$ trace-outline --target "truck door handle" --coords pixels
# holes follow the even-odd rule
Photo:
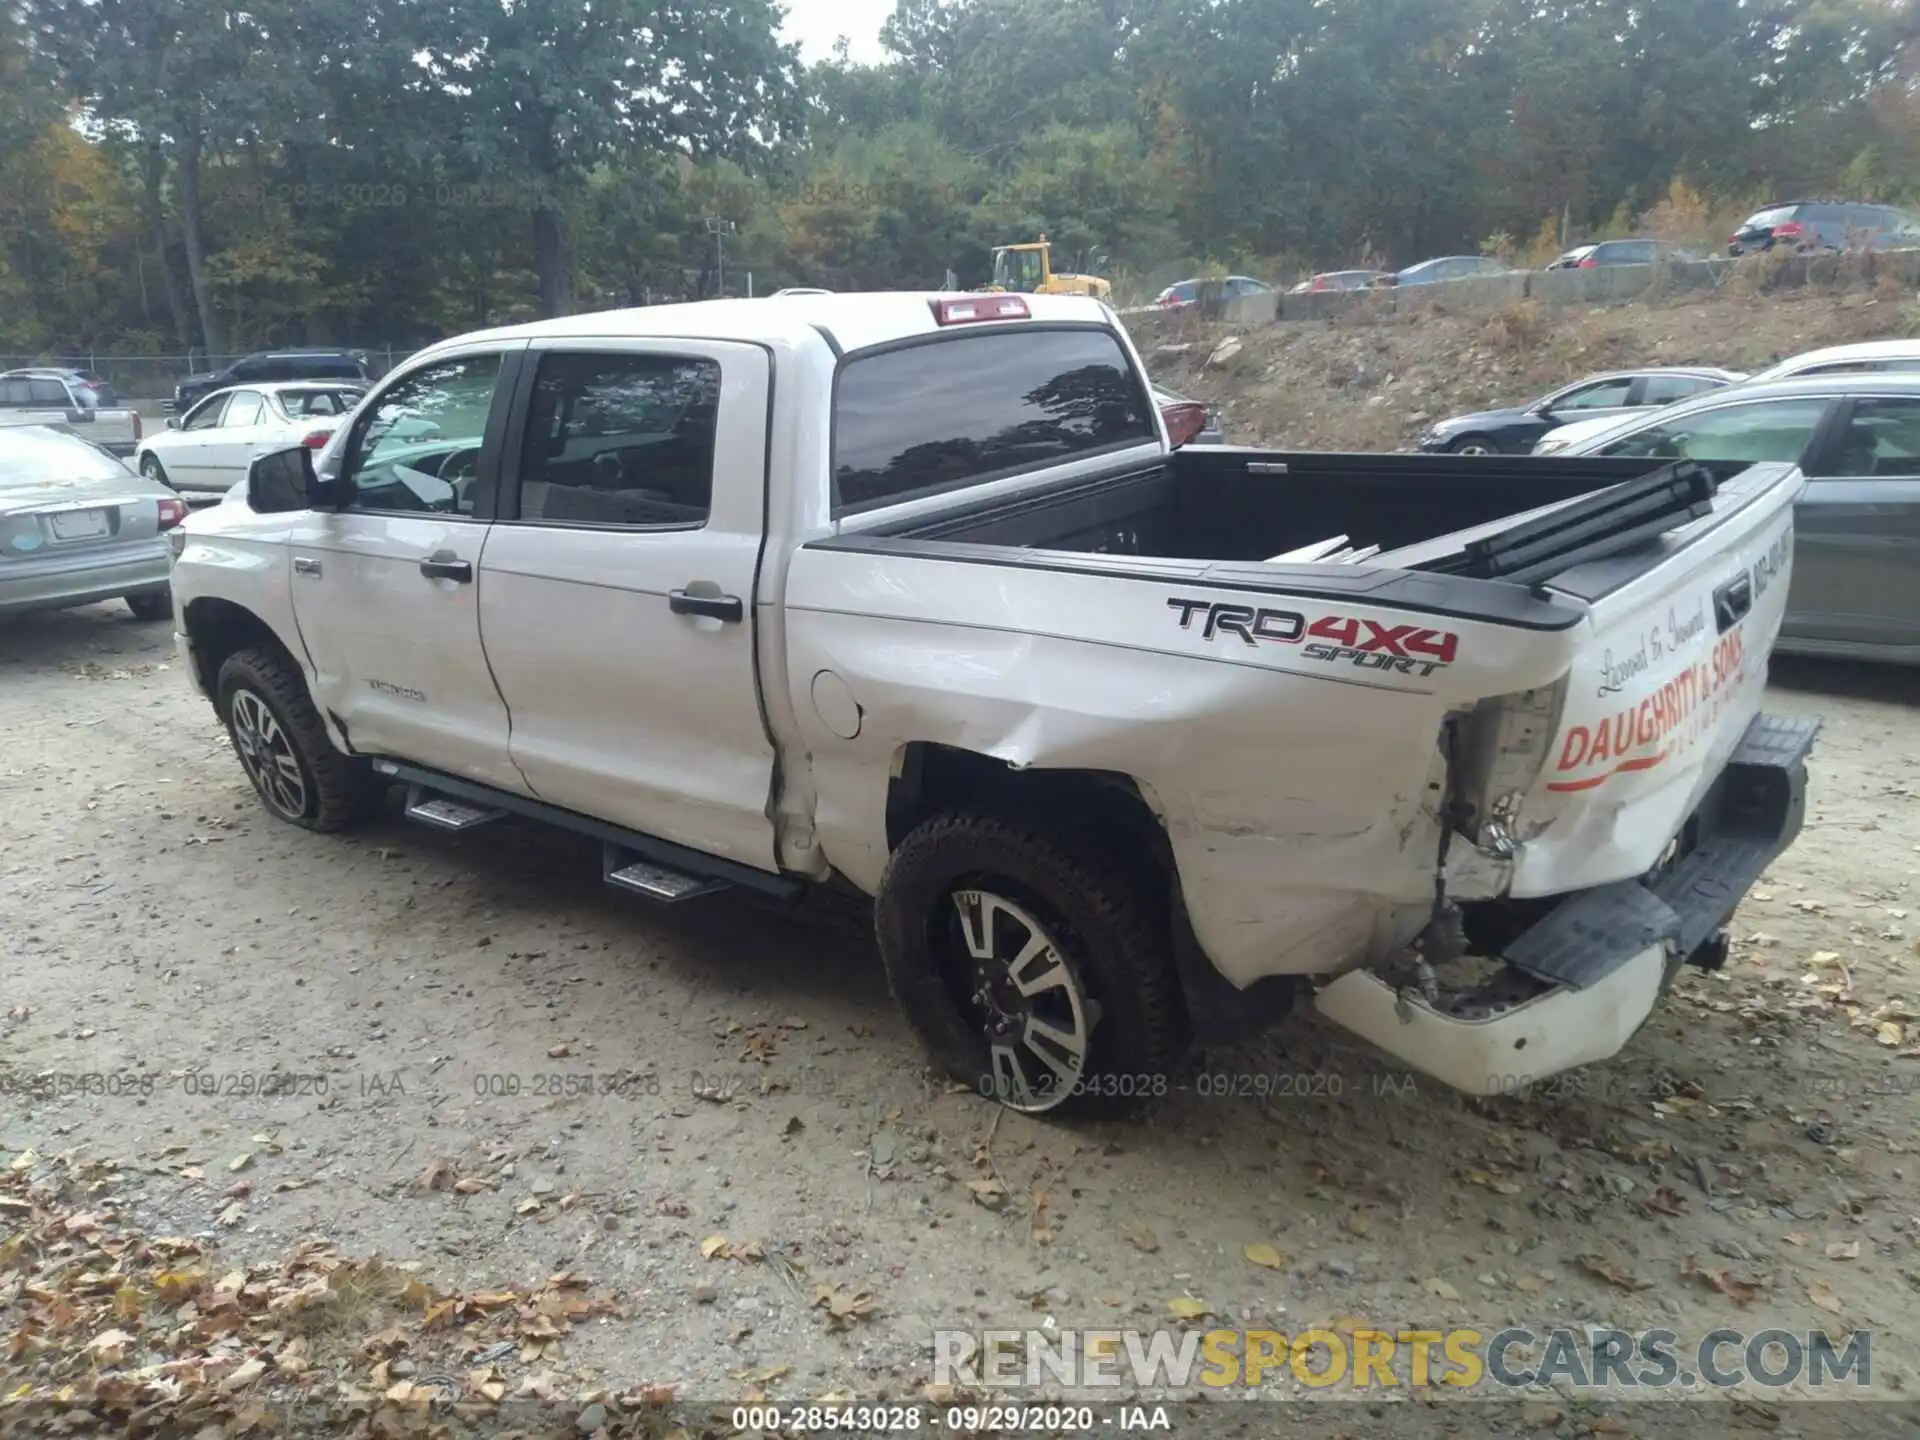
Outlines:
[[[321,561],[312,558],[295,556],[293,560],[293,570],[296,575],[319,577],[322,573]]]
[[[673,613],[706,617],[736,624],[744,619],[744,604],[738,597],[694,595],[684,590],[674,590],[669,593],[669,606]]]
[[[457,558],[452,552],[443,550],[421,560],[419,566],[421,574],[427,578],[452,580],[461,583],[471,583],[473,576],[472,566],[470,562]]]

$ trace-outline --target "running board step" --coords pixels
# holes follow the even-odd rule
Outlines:
[[[710,877],[690,874],[635,855],[618,847],[608,845],[604,851],[603,872],[606,884],[638,894],[660,903],[677,903],[704,897],[732,888],[728,882]]]
[[[471,829],[504,816],[505,811],[453,799],[437,794],[423,786],[416,784],[409,787],[405,812],[407,818],[437,829],[457,832]]]

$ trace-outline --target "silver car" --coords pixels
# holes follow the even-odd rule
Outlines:
[[[44,426],[0,427],[0,615],[72,607],[123,597],[138,620],[158,620],[171,615],[169,531],[188,515],[186,502],[168,487],[139,475],[121,460],[75,436]]]
[[[1809,482],[1795,509],[1795,541],[1788,605],[1777,652],[1920,664],[1920,374],[1850,373],[1733,386],[1610,426],[1556,452],[1560,454],[1754,463],[1776,461],[1799,463]]]

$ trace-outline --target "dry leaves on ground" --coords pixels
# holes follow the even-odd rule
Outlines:
[[[1701,1266],[1696,1257],[1690,1256],[1683,1262],[1682,1275],[1696,1279],[1741,1306],[1749,1305],[1764,1292],[1766,1286],[1760,1281],[1737,1278],[1725,1269]]]
[[[443,1388],[395,1379],[390,1365],[404,1351],[422,1373],[456,1376],[462,1353],[517,1351],[523,1363],[552,1362],[566,1333],[583,1319],[625,1315],[624,1307],[567,1271],[529,1289],[475,1294],[439,1292],[419,1276],[417,1265],[348,1259],[320,1240],[301,1243],[276,1265],[223,1268],[213,1243],[141,1234],[124,1220],[113,1197],[120,1175],[114,1166],[62,1156],[44,1161],[27,1151],[1,1173],[0,1309],[13,1323],[0,1345],[19,1383],[0,1395],[0,1415],[26,1433],[51,1433],[54,1417],[84,1412],[107,1432],[171,1433],[184,1435],[266,1433],[268,1407],[296,1401],[336,1417],[341,1433],[423,1434],[430,1401],[447,1398]],[[658,1406],[673,1400],[670,1388],[651,1386],[619,1394],[570,1395],[548,1374],[524,1379],[515,1395],[575,1407],[599,1404],[607,1414]],[[477,1416],[510,1397],[507,1382],[484,1368],[448,1382]]]

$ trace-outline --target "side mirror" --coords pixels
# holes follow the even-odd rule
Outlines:
[[[248,472],[248,503],[257,513],[283,513],[310,509],[316,503],[320,487],[315,474],[312,451],[303,445],[261,455],[251,463]]]
[[[165,428],[169,430],[176,430],[180,429],[180,419],[176,417],[166,419]]]

